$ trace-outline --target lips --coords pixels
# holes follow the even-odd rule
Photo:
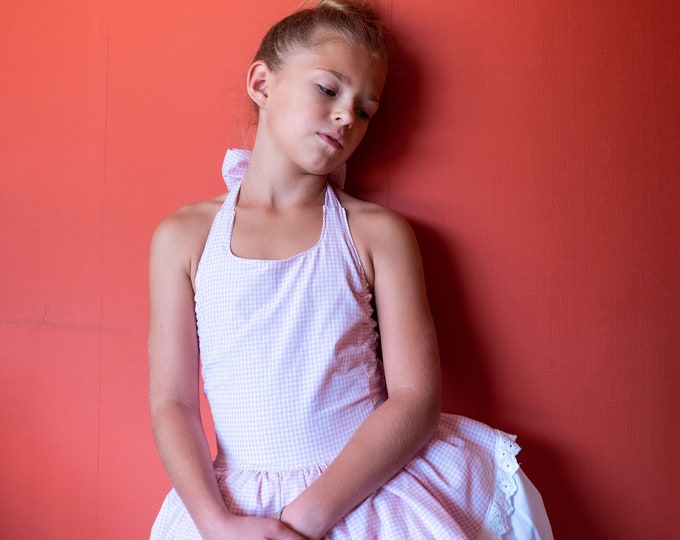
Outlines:
[[[319,137],[330,146],[339,149],[343,149],[344,145],[344,140],[342,135],[338,133],[319,133]]]

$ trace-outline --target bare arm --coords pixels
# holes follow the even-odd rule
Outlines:
[[[159,226],[152,239],[150,266],[150,283],[151,305],[149,343],[150,389],[149,398],[154,435],[160,456],[167,473],[204,539],[253,538],[299,539],[298,535],[274,520],[258,518],[237,518],[227,510],[215,478],[210,451],[201,421],[199,399],[199,358],[193,299],[192,272],[202,249],[210,222],[200,213],[184,212],[171,216]]]
[[[309,538],[318,538],[353,508],[386,482],[413,457],[431,435],[439,418],[440,400],[440,374],[436,338],[427,300],[420,256],[415,238],[409,226],[402,218],[385,211],[371,221],[370,247],[376,304],[380,328],[388,398],[361,426],[322,476],[286,508],[283,518],[296,530]]]

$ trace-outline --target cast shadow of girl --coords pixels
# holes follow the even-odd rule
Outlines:
[[[442,369],[443,411],[470,417],[519,435],[523,467],[542,494],[556,537],[575,537],[582,536],[601,537],[595,517],[585,505],[577,484],[571,477],[567,459],[545,435],[534,431],[519,418],[509,424],[494,389],[493,358],[484,345],[486,339],[482,322],[474,319],[471,308],[473,299],[468,295],[463,267],[456,254],[456,240],[426,222],[409,219],[421,248],[429,299],[438,336]],[[413,134],[417,133],[422,104],[420,88],[421,76],[417,59],[405,49],[397,47],[394,52],[386,91],[381,100],[381,110],[374,120],[364,140],[348,165],[347,190],[354,195],[381,203],[380,196],[389,191],[390,171],[399,169],[403,156],[407,155]],[[578,520],[563,518],[578,515]],[[568,513],[559,511],[568,507]]]
[[[421,247],[431,306],[438,334],[443,372],[443,403],[445,412],[453,412],[484,421],[493,419],[494,398],[487,369],[488,359],[482,348],[482,341],[473,326],[464,295],[464,284],[454,257],[450,240],[429,224],[409,219]],[[356,196],[384,204],[392,181],[390,171],[399,170],[401,161],[409,152],[413,134],[417,133],[422,104],[420,87],[421,77],[417,60],[409,51],[398,46],[401,41],[397,37],[391,61],[386,90],[381,99],[380,112],[372,121],[366,136],[348,164],[346,190]]]

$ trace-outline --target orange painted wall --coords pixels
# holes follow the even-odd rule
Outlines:
[[[667,538],[680,528],[680,425],[678,418],[680,383],[680,190],[679,9],[676,2],[542,2],[534,0],[511,2],[382,0],[379,4],[400,35],[401,49],[392,74],[392,84],[368,142],[350,166],[352,191],[405,213],[420,237],[444,361],[446,410],[467,414],[521,435],[523,466],[543,493],[557,538]],[[168,485],[153,447],[146,404],[147,252],[151,231],[162,216],[183,203],[215,194],[222,189],[219,171],[224,148],[248,144],[251,120],[242,77],[263,31],[297,3],[287,0],[256,3],[209,0],[200,3],[120,0],[5,1],[0,10],[0,230],[3,245],[0,272],[0,537],[11,539],[97,539],[144,538]]]

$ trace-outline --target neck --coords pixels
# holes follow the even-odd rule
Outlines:
[[[260,139],[256,138],[250,162],[240,190],[239,200],[242,204],[274,207],[281,208],[316,204],[324,196],[327,180],[327,175],[316,175],[303,171],[293,163],[281,152],[271,146],[266,144]]]

